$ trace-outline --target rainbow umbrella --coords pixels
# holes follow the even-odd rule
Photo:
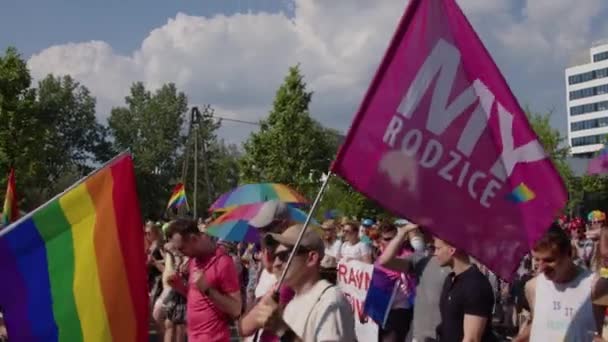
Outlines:
[[[254,243],[260,241],[260,235],[257,229],[249,225],[248,221],[244,220],[238,220],[234,221],[230,221],[218,224],[214,224],[206,228],[206,232],[210,235],[226,241],[239,242]]]
[[[227,241],[240,242],[257,242],[261,238],[257,228],[249,225],[248,221],[255,217],[264,203],[255,203],[246,205],[239,206],[225,213],[219,217],[208,226],[206,230],[208,234]],[[293,222],[302,223],[306,221],[307,213],[292,206],[288,206],[289,217]],[[319,232],[319,225],[317,221],[312,219],[310,223],[312,228]]]
[[[276,200],[291,204],[307,204],[310,202],[304,197],[291,188],[285,185],[276,183],[258,183],[256,184],[248,184],[240,186],[220,196],[210,207],[209,211],[226,211],[238,206]]]

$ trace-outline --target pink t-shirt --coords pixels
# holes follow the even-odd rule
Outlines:
[[[209,298],[199,291],[189,278],[187,302],[187,319],[188,341],[193,342],[230,342],[230,337],[229,324],[230,320]],[[215,254],[209,257],[198,259],[192,259],[189,265],[189,277],[192,277],[196,271],[204,272],[204,275],[210,287],[224,294],[230,294],[240,291],[240,285],[235,265],[231,257],[224,252],[223,249],[217,248]]]

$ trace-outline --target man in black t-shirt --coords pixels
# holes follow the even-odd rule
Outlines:
[[[439,239],[435,239],[435,255],[438,262],[443,266],[450,266],[453,271],[447,278],[444,284],[440,300],[441,323],[438,329],[439,341],[480,341],[487,342],[495,340],[491,327],[494,298],[493,290],[489,281],[470,260],[469,256]]]

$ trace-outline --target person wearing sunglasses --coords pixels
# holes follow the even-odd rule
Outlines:
[[[357,260],[362,262],[372,264],[372,251],[369,245],[361,241],[359,237],[358,223],[350,221],[343,225],[342,233],[343,231],[344,241],[340,250],[340,254],[341,260],[347,262],[351,260]]]
[[[311,230],[307,230],[302,237],[300,245],[295,254],[291,264],[287,270],[284,282],[295,291],[295,296],[282,311],[275,299],[274,290],[267,293],[252,311],[257,318],[259,324],[276,332],[281,337],[281,341],[314,341],[335,342],[342,341],[347,342],[356,341],[354,314],[351,306],[342,292],[336,286],[321,278],[321,261],[324,255],[325,246],[319,234]],[[287,229],[281,234],[273,233],[269,236],[279,244],[274,255],[273,270],[277,276],[281,275],[287,266],[287,261],[304,226],[298,224]]]
[[[256,216],[249,221],[249,225],[256,227],[262,236],[261,244],[259,273],[250,280],[257,283],[247,285],[255,288],[253,302],[247,303],[248,311],[237,323],[237,328],[241,337],[245,337],[247,342],[271,342],[278,341],[278,337],[271,331],[258,324],[252,311],[264,295],[273,289],[278,280],[276,276],[272,271],[272,267],[275,256],[275,251],[278,245],[273,239],[269,239],[269,233],[281,233],[288,227],[291,221],[289,214],[289,206],[285,203],[280,201],[273,200],[264,203]],[[290,301],[294,293],[288,286],[284,285],[279,292],[279,303],[282,308]]]

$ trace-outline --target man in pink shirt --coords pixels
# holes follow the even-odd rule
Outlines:
[[[187,320],[188,342],[230,342],[230,336],[229,323],[241,314],[241,297],[239,280],[233,260],[204,233],[199,232],[195,221],[184,219],[178,219],[169,226],[167,233],[168,237],[176,248],[185,255],[191,258],[189,265],[188,283],[185,283],[179,275],[174,275],[169,278],[169,283],[174,289],[187,297]]]

